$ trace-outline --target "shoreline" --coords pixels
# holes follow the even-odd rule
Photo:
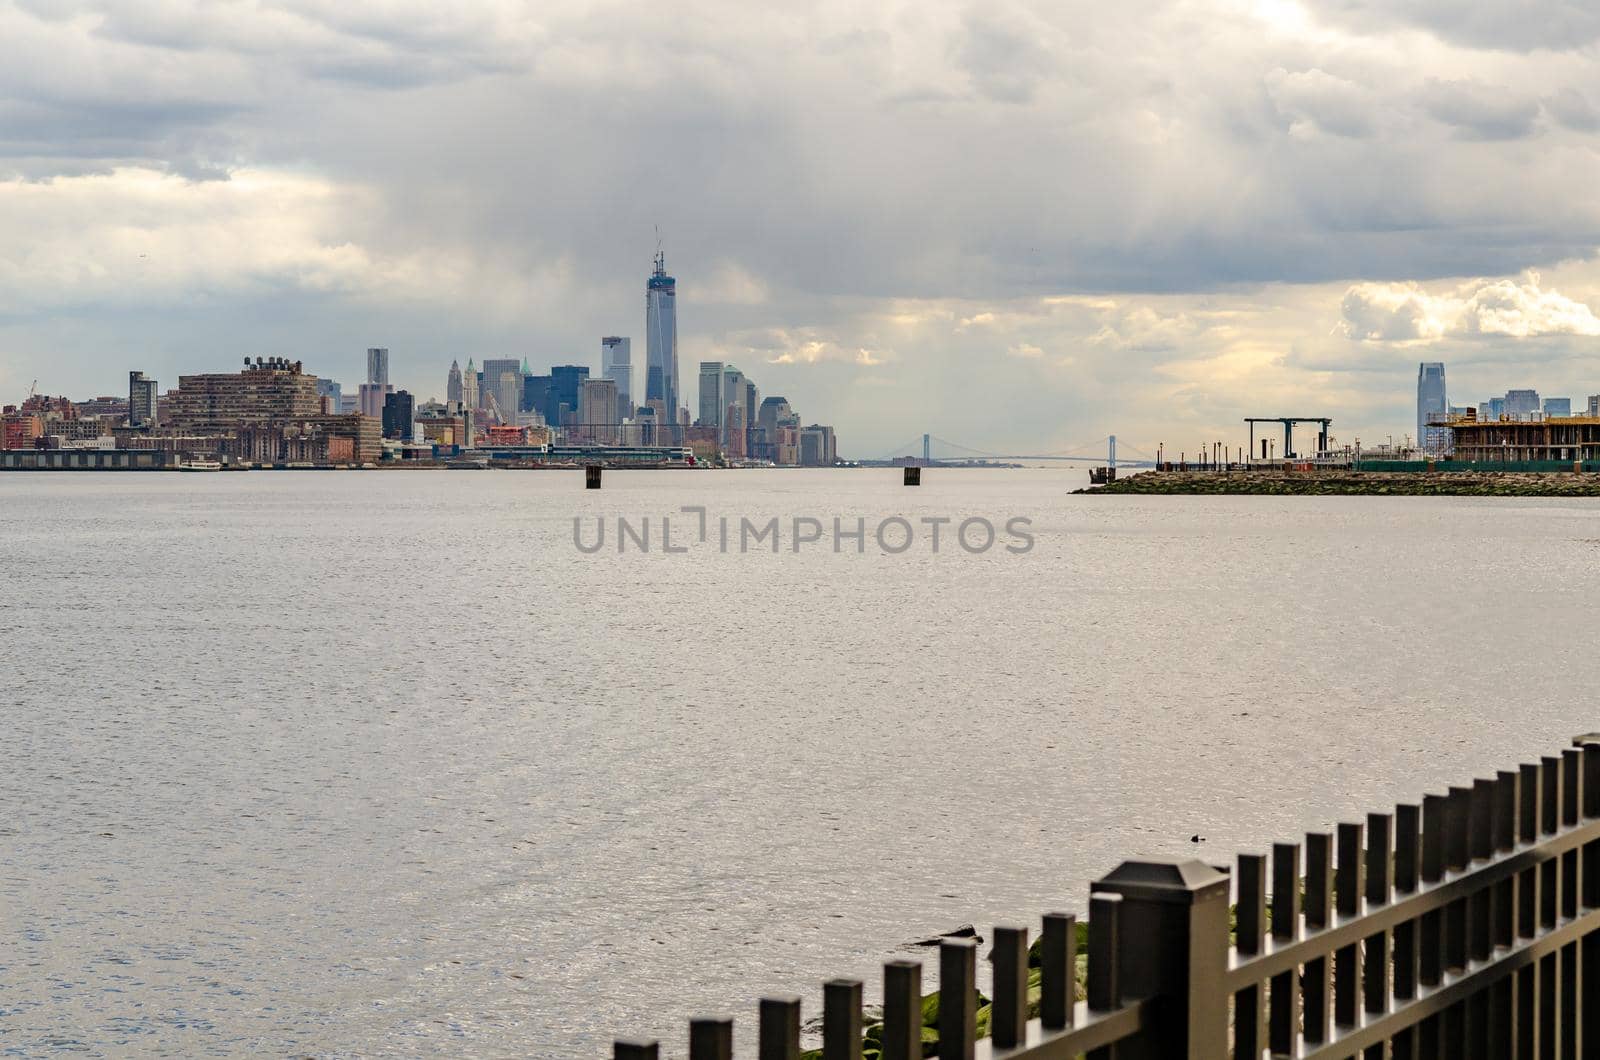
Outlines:
[[[1142,472],[1106,485],[1074,490],[1072,494],[1306,496],[1496,496],[1519,497],[1600,497],[1600,474],[1575,472],[1383,472],[1313,471],[1289,472],[1265,471]]]

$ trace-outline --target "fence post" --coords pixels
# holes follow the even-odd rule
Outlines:
[[[801,999],[797,997],[772,997],[760,999],[759,1006],[758,1055],[760,1060],[799,1060]]]
[[[733,1019],[725,1017],[706,1017],[690,1019],[689,1032],[689,1060],[733,1060]]]
[[[1228,876],[1195,859],[1127,861],[1092,885],[1092,890],[1122,896],[1118,960],[1122,994],[1129,999],[1158,997],[1152,1028],[1119,1047],[1119,1060],[1210,1060],[1228,1053],[1228,998],[1223,987],[1229,945]]]

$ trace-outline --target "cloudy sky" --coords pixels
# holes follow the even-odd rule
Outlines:
[[[0,395],[117,393],[132,366],[173,384],[180,373],[231,368],[245,355],[287,355],[351,386],[360,380],[365,346],[388,345],[396,384],[440,397],[451,358],[526,355],[534,365],[597,362],[601,334],[631,334],[642,362],[645,281],[658,225],[679,290],[682,372],[688,397],[699,359],[730,360],[812,420],[836,423],[847,455],[879,456],[925,430],[977,449],[1054,451],[1117,432],[1132,447],[1242,440],[1242,415],[1330,414],[1340,441],[1371,441],[1412,428],[1417,361],[1445,360],[1456,404],[1526,385],[1577,400],[1600,389],[1600,6],[1589,0],[1221,0],[628,3],[394,0],[0,0]]]

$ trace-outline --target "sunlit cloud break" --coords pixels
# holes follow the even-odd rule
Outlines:
[[[1530,270],[1519,279],[1477,280],[1434,294],[1416,283],[1364,283],[1350,286],[1342,303],[1344,333],[1354,339],[1424,345],[1449,337],[1490,337],[1529,338],[1555,335],[1600,336],[1600,320],[1588,304],[1541,287],[1539,273]]]

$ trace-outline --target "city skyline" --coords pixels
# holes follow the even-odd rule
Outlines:
[[[1477,4],[1473,19],[1446,17],[1437,6],[1322,0],[1158,2],[1111,10],[1080,4],[925,5],[910,22],[891,9],[822,8],[800,22],[651,12],[620,19],[589,6],[466,5],[389,25],[323,1],[212,16],[185,0],[155,23],[115,4],[71,3],[59,19],[30,4],[0,6],[0,56],[19,77],[0,83],[0,100],[31,118],[0,149],[0,392],[118,393],[128,363],[159,379],[229,366],[236,354],[293,356],[355,391],[349,352],[387,343],[393,387],[435,394],[438,363],[499,357],[589,363],[595,335],[638,333],[638,281],[659,224],[686,302],[678,338],[680,371],[714,359],[760,372],[765,386],[828,414],[867,453],[927,429],[1000,450],[1116,433],[1132,438],[1218,436],[1248,414],[1326,410],[1349,436],[1414,430],[1411,384],[1420,359],[1487,381],[1537,374],[1548,391],[1580,394],[1600,336],[1600,210],[1585,181],[1600,132],[1599,16],[1561,4]],[[971,397],[974,376],[1007,401],[1004,417]],[[540,127],[539,149],[505,142],[505,126]]]

